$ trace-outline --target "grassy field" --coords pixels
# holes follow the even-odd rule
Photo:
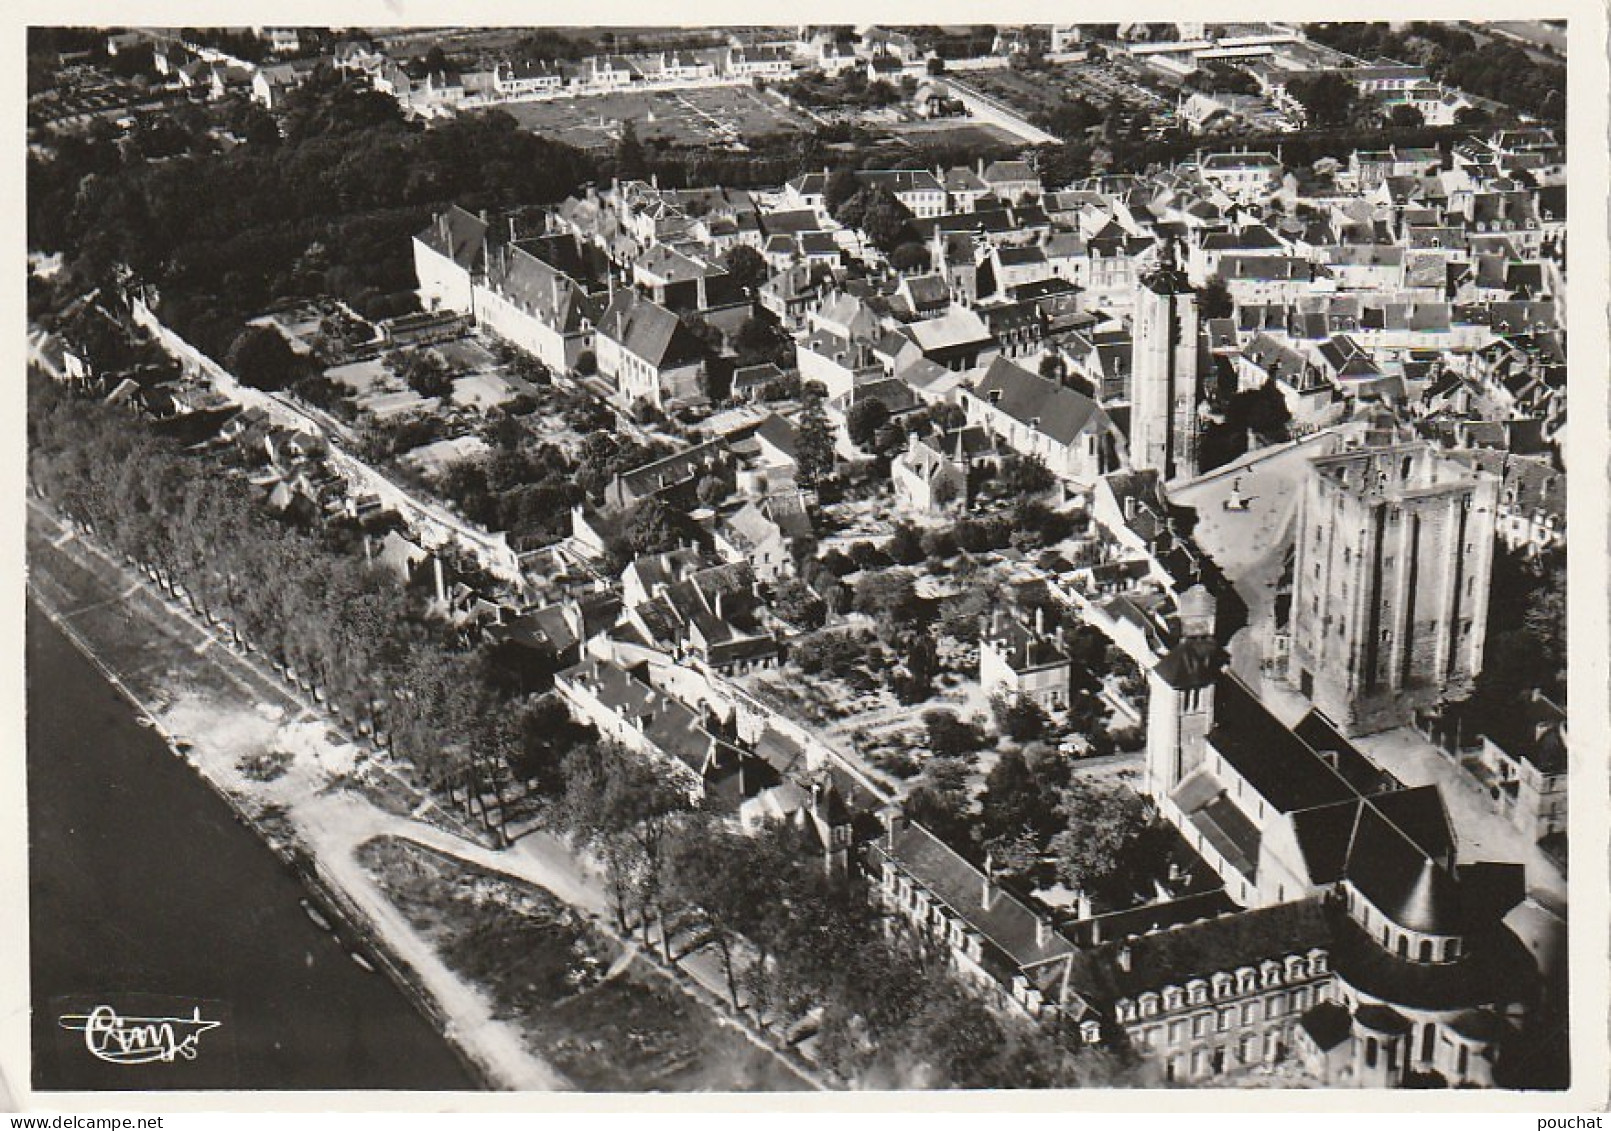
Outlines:
[[[967,148],[985,151],[995,149],[1013,150],[1021,147],[1023,142],[1014,135],[992,124],[964,119],[942,120],[916,122],[886,127],[894,134],[909,144],[921,148]]]
[[[543,102],[516,103],[501,107],[530,131],[580,147],[596,149],[613,145],[622,121],[631,121],[639,140],[686,147],[723,146],[804,130],[804,121],[747,85],[670,91],[623,91]]]
[[[580,1088],[591,1091],[732,1091],[799,1090],[805,1086],[788,1068],[634,957],[622,962],[619,946],[547,891],[397,838],[380,837],[363,845],[359,859],[417,931],[426,937],[448,965],[493,1001],[495,1015],[518,1023],[532,1052],[553,1065]]]

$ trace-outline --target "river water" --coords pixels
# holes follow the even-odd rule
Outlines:
[[[157,1089],[350,1089],[465,1090],[477,1084],[442,1036],[383,975],[363,970],[300,906],[306,892],[280,861],[153,731],[137,725],[135,710],[30,602],[27,617],[27,741],[33,1086],[41,1090]],[[91,1054],[84,1031],[62,1027],[62,1015],[86,1016],[103,1004],[122,1017],[218,1020],[216,1029],[174,1026],[181,1036],[197,1031],[191,1057],[116,1064]],[[115,1036],[96,1041],[117,1050]]]

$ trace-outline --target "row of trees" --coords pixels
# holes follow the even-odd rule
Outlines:
[[[486,645],[469,651],[422,613],[396,578],[367,566],[356,551],[356,532],[333,526],[316,533],[283,524],[254,504],[245,482],[142,427],[131,427],[127,415],[96,402],[72,398],[43,378],[31,374],[28,408],[30,482],[68,517],[90,525],[109,547],[183,585],[194,601],[318,691],[348,723],[390,730],[396,752],[413,766],[422,783],[455,799],[491,830],[502,830],[519,781],[556,785],[558,761],[574,736],[504,651]]]
[[[854,1087],[1031,1087],[1117,1085],[1137,1082],[1136,1070],[1113,1054],[1079,1049],[1063,1033],[999,1014],[958,982],[940,946],[881,914],[855,877],[829,872],[820,845],[792,824],[773,825],[749,837],[698,809],[644,756],[609,745],[576,748],[566,764],[566,787],[554,807],[555,825],[601,860],[614,895],[618,928],[639,931],[644,944],[676,960],[678,939],[706,939],[721,957],[731,1003],[764,1025],[782,1025],[815,1009],[820,1010],[818,1049],[824,1063]]]
[[[1519,747],[1533,740],[1526,733],[1528,714],[1521,706],[1535,689],[1564,705],[1567,688],[1567,614],[1566,565],[1564,553],[1557,552],[1530,559],[1508,550],[1502,544],[1495,547],[1484,665],[1471,698],[1458,708],[1464,742],[1474,742],[1480,733]]]

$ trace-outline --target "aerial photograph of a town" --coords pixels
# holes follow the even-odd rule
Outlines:
[[[1070,1089],[1567,1089],[1574,1085],[1569,976],[1566,505],[1567,21],[1269,22],[1044,25],[28,27],[26,53],[26,733],[30,1091],[765,1092]]]

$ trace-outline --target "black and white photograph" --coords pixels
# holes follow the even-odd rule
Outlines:
[[[1585,1085],[1604,1102],[1604,886],[1573,931],[1571,888],[1606,873],[1604,726],[1577,702],[1584,671],[1605,683],[1603,623],[1567,612],[1582,582],[1604,599],[1605,248],[1584,246],[1579,353],[1568,381],[1568,198],[1604,232],[1607,183],[1583,183],[1568,143],[1568,43],[1603,53],[1603,19],[1257,20],[1111,23],[718,25],[667,7],[635,27],[556,7],[551,25],[125,26],[111,5],[94,25],[29,12],[26,35],[26,438],[17,436],[19,740],[27,1059],[4,1070],[23,1108],[75,1093],[415,1093],[634,1093],[876,1093],[1145,1091],[1157,1104],[1212,1105],[1214,1092],[1406,1092],[1526,1093],[1543,1110]],[[1568,467],[1598,518],[1568,586]]]

